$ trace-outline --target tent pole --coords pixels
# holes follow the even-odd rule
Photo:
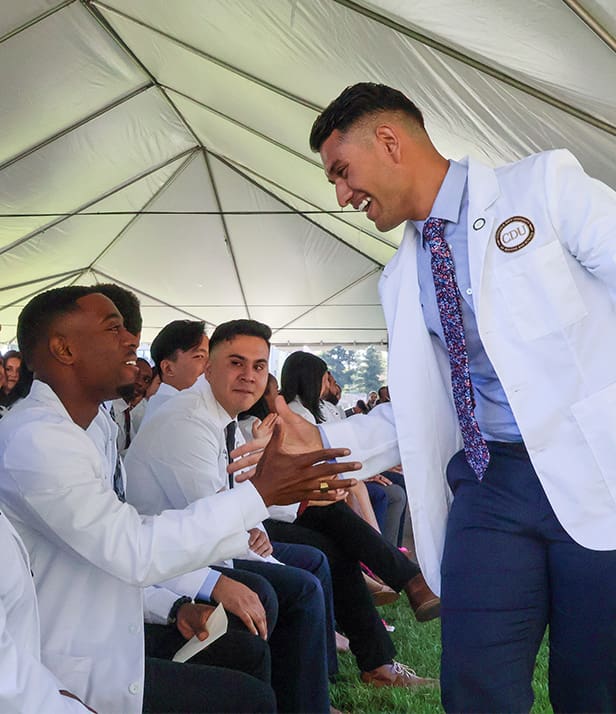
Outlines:
[[[578,0],[562,0],[578,17],[585,24],[613,51],[616,52],[616,38],[593,17],[581,4]]]
[[[385,26],[399,33],[463,63],[512,87],[568,114],[611,135],[616,135],[616,126],[555,97],[485,63],[475,59],[441,42],[414,30],[409,27],[368,8],[364,7],[353,0],[332,0],[332,1]]]

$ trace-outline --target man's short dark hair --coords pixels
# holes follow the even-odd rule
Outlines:
[[[266,342],[269,350],[270,344],[270,340],[272,332],[269,326],[256,320],[246,319],[238,319],[219,324],[214,331],[210,338],[209,348],[210,352],[220,343],[224,341],[230,341],[239,336],[249,336],[260,337]]]
[[[18,319],[17,332],[17,339],[24,362],[29,369],[34,369],[32,362],[36,349],[42,340],[47,339],[50,328],[54,320],[61,316],[80,309],[77,303],[79,299],[95,292],[92,287],[80,286],[65,286],[40,293],[30,300],[21,313]]]
[[[136,294],[129,290],[113,283],[102,283],[91,286],[93,292],[97,292],[102,294],[109,298],[115,305],[122,316],[124,321],[124,327],[133,335],[137,335],[141,333],[143,322],[140,307],[140,302]]]
[[[166,359],[174,359],[178,350],[185,352],[196,347],[200,344],[205,332],[205,325],[204,321],[193,321],[185,319],[186,320],[175,320],[163,327],[154,339],[150,347],[150,354],[154,363],[156,368],[160,371],[161,362]]]
[[[318,152],[329,136],[336,130],[343,133],[361,119],[370,115],[374,115],[386,111],[397,111],[403,113],[424,129],[424,120],[421,112],[414,103],[401,92],[385,85],[368,82],[362,82],[348,87],[335,99],[330,103],[314,122],[310,136],[310,146],[313,152]]]

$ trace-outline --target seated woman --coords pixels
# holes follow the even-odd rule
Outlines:
[[[21,353],[16,350],[8,350],[2,359],[3,363],[3,378],[0,384],[0,416],[11,408],[19,401],[28,395],[33,379],[33,375],[23,363]]]
[[[324,507],[311,502],[270,509],[271,518],[264,523],[271,540],[312,545],[325,552],[329,560],[333,583],[334,609],[337,622],[349,639],[351,649],[361,672],[362,681],[379,686],[400,686],[404,687],[433,684],[433,680],[421,678],[404,666],[393,661],[394,647],[378,613],[363,578],[360,562],[364,563],[388,585],[397,592],[404,590],[419,621],[425,621],[438,616],[440,601],[428,588],[417,565],[408,559],[342,501]],[[314,408],[315,400],[306,397],[301,387],[293,393],[295,386],[302,383],[295,371],[303,372],[306,364],[320,359],[311,355],[307,358],[290,356],[285,363],[282,373],[282,393],[290,404],[294,401],[296,409],[305,409],[305,415],[315,419],[307,404]],[[253,414],[270,412],[272,407],[261,402]],[[273,398],[273,379],[268,384],[268,398]],[[320,393],[316,390],[317,407]],[[304,394],[306,402],[299,395]]]

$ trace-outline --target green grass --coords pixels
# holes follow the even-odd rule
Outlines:
[[[353,655],[349,653],[339,655],[340,671],[336,683],[330,687],[332,705],[345,712],[356,714],[442,714],[439,689],[421,688],[417,689],[375,688],[361,683]],[[405,597],[395,604],[380,609],[388,623],[397,627],[392,635],[397,651],[396,659],[414,669],[418,675],[438,678],[440,663],[440,620],[422,624],[416,623]],[[547,693],[547,647],[544,641],[539,654],[534,678],[535,702],[531,714],[548,714],[552,712]]]

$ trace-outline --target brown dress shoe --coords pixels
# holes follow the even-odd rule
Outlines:
[[[362,682],[378,687],[392,686],[393,687],[406,687],[427,686],[434,687],[438,686],[438,681],[430,678],[424,678],[417,676],[415,672],[403,664],[394,661],[390,664],[385,664],[373,670],[366,672],[362,672],[360,675]]]
[[[425,622],[439,617],[440,613],[440,600],[429,588],[422,574],[420,573],[409,580],[405,586],[403,587],[418,622]]]
[[[374,604],[377,606],[387,605],[396,602],[399,598],[399,593],[396,592],[384,583],[379,582],[367,574],[363,573],[364,580],[369,591],[372,596]]]

